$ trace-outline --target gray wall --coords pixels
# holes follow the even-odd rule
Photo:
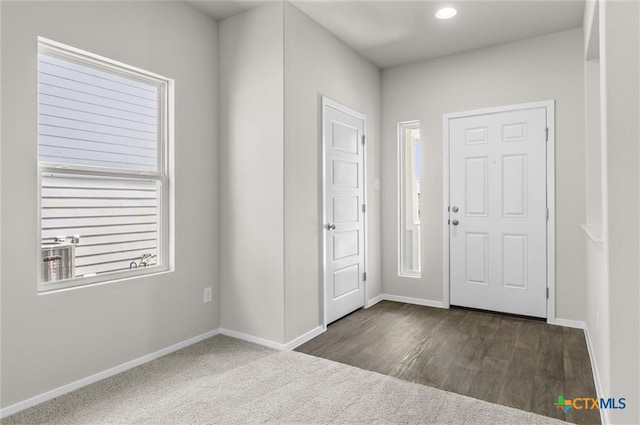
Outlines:
[[[2,211],[1,332],[2,408],[9,405],[126,362],[219,327],[218,296],[218,206],[216,73],[217,25],[213,20],[180,3],[125,2],[2,2],[2,120],[1,199]],[[36,290],[39,259],[37,212],[37,36],[42,36],[175,79],[175,272],[39,295]],[[203,304],[203,287],[214,286],[214,303]]]
[[[584,83],[582,30],[577,29],[442,58],[383,70],[383,85],[382,169],[384,183],[382,193],[382,230],[383,290],[388,294],[438,301],[442,299],[442,114],[488,107],[552,99],[556,99],[556,317],[577,320],[584,320],[584,246],[581,225],[585,218],[584,147]],[[396,128],[397,122],[416,119],[421,121],[423,143],[422,156],[423,172],[421,197],[423,211],[422,248],[422,279],[397,277],[397,201],[396,178],[397,173]]]
[[[321,96],[326,96],[366,115],[368,179],[367,183],[368,225],[367,256],[367,295],[369,299],[381,294],[380,227],[379,215],[380,203],[380,191],[374,189],[374,180],[380,177],[379,139],[380,117],[381,72],[294,6],[287,3],[285,9],[285,244],[285,303],[287,340],[291,340],[318,326],[323,324],[322,237],[322,179]]]
[[[224,20],[220,24],[220,101],[221,133],[221,252],[221,322],[223,328],[280,344],[287,343],[323,324],[323,289],[321,264],[322,188],[320,121],[321,115],[320,100],[324,94],[366,114],[370,142],[368,147],[369,185],[369,296],[381,293],[379,246],[379,192],[374,190],[373,181],[379,174],[380,71],[351,50],[294,6],[279,2],[268,4]]]
[[[640,407],[637,402],[640,397],[640,367],[639,363],[640,343],[640,319],[638,315],[640,300],[640,216],[640,10],[640,3],[621,1],[600,1],[601,56],[603,81],[602,91],[604,120],[602,124],[605,149],[605,241],[604,245],[608,263],[606,288],[609,304],[609,327],[603,336],[610,346],[610,362],[605,364],[608,386],[604,397],[624,397],[628,400],[627,409],[607,412],[613,423],[640,423]]]
[[[280,343],[284,343],[284,187],[284,158],[283,39],[283,3],[268,4],[222,21],[219,27],[220,51],[220,80],[221,206],[221,324],[223,328]]]

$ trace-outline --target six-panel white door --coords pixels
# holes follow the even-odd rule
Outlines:
[[[364,200],[364,147],[362,142],[364,133],[364,116],[358,114],[325,99],[323,103],[323,139],[325,156],[324,185],[324,200],[325,284],[326,324],[330,323],[364,306],[364,230],[364,213],[362,207]]]
[[[547,262],[546,257],[547,247],[546,224],[547,217],[546,186],[546,107],[535,108],[449,119],[450,177],[449,204],[450,272],[450,304],[537,317],[546,317]]]

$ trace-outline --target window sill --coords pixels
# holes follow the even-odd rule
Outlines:
[[[403,278],[415,279],[419,279],[421,278],[421,274],[405,274],[399,273],[398,277]]]
[[[152,270],[143,270],[119,273],[114,273],[104,276],[86,277],[76,278],[50,283],[40,283],[38,294],[43,295],[51,294],[71,290],[97,286],[101,285],[121,282],[129,280],[160,275],[173,272],[173,270],[165,266],[161,266]]]

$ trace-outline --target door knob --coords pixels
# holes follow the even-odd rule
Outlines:
[[[460,222],[456,219],[453,219],[451,222],[452,225],[457,226],[459,223]]]
[[[453,206],[452,208],[452,212],[457,213],[459,210],[457,206]]]
[[[336,228],[335,224],[331,223],[330,223],[326,225],[327,230],[334,230]]]

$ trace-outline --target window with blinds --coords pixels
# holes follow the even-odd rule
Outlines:
[[[40,204],[40,220],[42,251],[41,291],[79,285],[167,269],[168,233],[167,201],[168,195],[167,153],[168,133],[168,93],[173,81],[107,59],[44,39],[39,39],[38,70],[38,141],[41,195]],[[55,247],[65,248],[71,255],[56,255]]]

